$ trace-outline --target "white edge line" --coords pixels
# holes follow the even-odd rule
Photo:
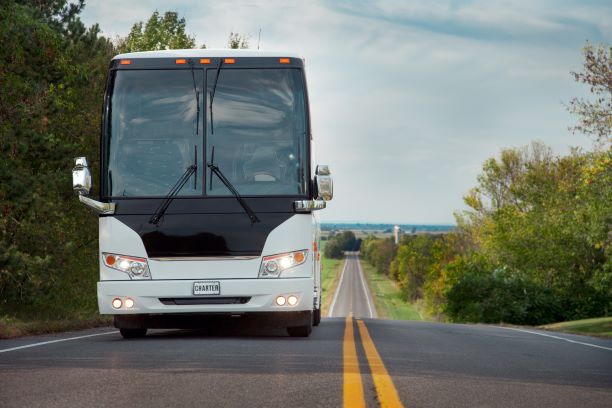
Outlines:
[[[517,331],[547,337],[572,343],[593,347],[610,351],[612,351],[612,348],[607,347],[589,343],[573,340],[566,338],[552,335],[533,331],[523,329],[508,327],[499,326],[500,328]]]
[[[373,311],[372,313],[371,299],[369,293],[369,289],[366,285],[364,278],[364,276],[360,263],[360,259],[358,255],[356,259],[357,261],[358,270],[364,293],[366,297],[366,302],[368,306],[370,317],[373,318],[375,317]]]
[[[344,274],[348,263],[348,257],[346,257],[345,260],[344,266],[342,271],[341,274],[340,280],[335,292],[327,317],[333,317],[333,312],[338,296],[344,278]]]
[[[42,342],[21,346],[5,349],[1,349],[0,352],[1,353],[13,351],[23,349],[40,346],[55,343],[61,342],[81,339],[90,337],[99,336],[118,333],[116,330],[111,332],[106,332],[80,336],[48,341]]]

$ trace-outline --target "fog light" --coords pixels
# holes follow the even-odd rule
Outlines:
[[[126,298],[124,304],[126,308],[133,308],[134,304],[134,300],[130,298]]]
[[[288,297],[287,301],[290,306],[295,306],[298,302],[298,298],[296,296],[292,295]]]
[[[285,305],[286,301],[285,297],[281,296],[278,296],[276,299],[276,304],[280,306],[281,306]]]
[[[121,308],[122,304],[122,300],[119,298],[115,298],[114,300],[113,298],[112,304],[113,308],[117,309]]]

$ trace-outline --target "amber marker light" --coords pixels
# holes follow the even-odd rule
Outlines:
[[[304,254],[301,252],[296,252],[294,256],[294,259],[295,263],[299,264],[303,262],[304,260]]]
[[[131,65],[132,61],[128,59],[124,59],[120,60],[120,65]]]
[[[289,64],[290,62],[290,58],[280,58],[279,61],[280,64]]]
[[[175,62],[177,64],[182,65],[187,63],[187,60],[185,59],[176,59]]]
[[[235,59],[233,58],[225,58],[224,61],[225,64],[233,64],[235,63]]]
[[[211,60],[208,58],[204,58],[200,59],[200,64],[211,64]]]
[[[112,266],[114,265],[116,261],[116,257],[113,255],[107,255],[105,258],[106,263],[108,266]]]

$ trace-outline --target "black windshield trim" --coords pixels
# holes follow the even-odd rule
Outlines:
[[[165,196],[120,196],[108,195],[108,179],[107,175],[109,154],[110,132],[111,103],[116,73],[123,70],[192,70],[187,66],[176,67],[174,58],[168,59],[174,65],[145,67],[141,64],[129,65],[119,65],[119,60],[112,60],[108,75],[102,115],[100,153],[100,183],[99,196],[102,201],[141,199],[159,199]],[[277,64],[278,58],[274,57],[249,57],[251,63],[247,65],[243,64],[223,64],[223,69],[289,69],[300,70],[304,97],[307,159],[305,164],[307,168],[306,174],[312,176],[312,137],[310,111],[307,82],[304,69],[303,60],[296,58],[291,58],[291,64]],[[312,183],[307,181],[305,195],[240,195],[244,198],[288,198],[305,199],[312,198]],[[201,109],[203,154],[204,163],[206,158],[208,133],[207,128],[208,127],[206,109]],[[207,78],[209,69],[216,69],[215,61],[219,58],[211,58],[211,64],[195,66],[194,70],[203,70],[203,88],[205,92],[208,88]],[[188,199],[209,199],[234,197],[230,194],[223,196],[207,196],[206,188],[202,188],[202,194],[194,195],[182,195],[175,198],[175,200]],[[206,166],[199,166],[198,171],[202,178],[203,187],[207,181]],[[246,58],[231,57],[238,61]],[[200,98],[207,93],[202,91]],[[206,104],[205,97],[201,103]],[[263,64],[262,60],[268,63]]]

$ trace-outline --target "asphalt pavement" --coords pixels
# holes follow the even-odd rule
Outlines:
[[[115,329],[111,328],[0,340],[0,407],[174,407],[378,407],[382,401],[390,406],[423,407],[612,407],[612,341],[589,337],[484,325],[467,325],[385,320],[371,318],[359,272],[355,255],[349,257],[333,314],[344,317],[324,318],[309,338],[291,338],[282,330],[271,332],[255,327],[244,328],[236,318],[223,327],[212,327],[200,330],[153,330],[144,339],[124,340]]]
[[[328,317],[346,317],[350,315],[357,318],[377,318],[376,310],[372,301],[372,297],[370,292],[360,265],[358,254],[354,252],[347,252],[346,259],[341,274],[336,292],[334,296],[329,310]]]

